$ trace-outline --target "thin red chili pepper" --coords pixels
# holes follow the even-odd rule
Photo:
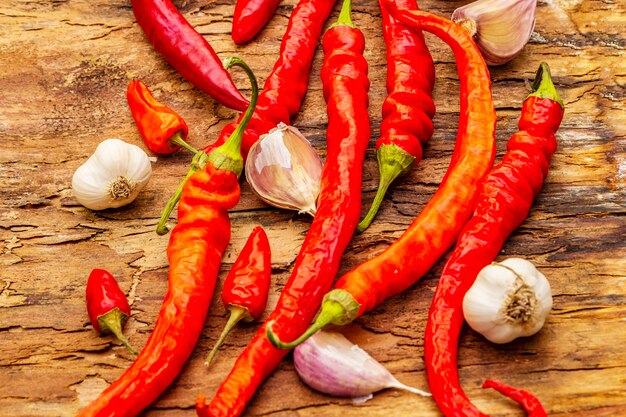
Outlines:
[[[202,35],[195,30],[175,7],[170,0],[130,0],[136,20],[158,53],[189,82],[212,97],[218,102],[230,108],[242,111],[248,106],[248,102],[241,94],[234,84],[228,72],[211,46]]]
[[[130,344],[121,329],[131,313],[129,304],[125,295],[120,288],[116,280],[108,271],[100,269],[93,269],[89,276],[86,287],[86,303],[89,317],[92,325],[97,332],[101,335],[112,333],[132,354],[137,354]]]
[[[356,229],[361,232],[368,228],[375,217],[387,190],[396,178],[409,172],[422,158],[422,145],[429,140],[433,133],[434,128],[432,120],[435,114],[435,107],[432,97],[435,75],[434,65],[422,33],[418,31],[412,31],[392,17],[384,6],[384,0],[379,0],[381,8],[383,31],[386,46],[387,62],[387,96],[383,104],[382,111],[383,120],[380,127],[380,136],[376,143],[379,172],[379,185],[376,195],[368,212]],[[397,6],[417,11],[418,6],[415,0],[396,0]]]
[[[134,80],[129,83],[126,94],[129,107],[145,144],[152,151],[161,155],[173,154],[182,146],[194,153],[198,152],[185,141],[188,134],[188,128],[185,120],[172,109],[156,100],[146,85],[138,80]]]
[[[485,416],[469,400],[460,386],[457,368],[458,343],[460,331],[464,321],[462,307],[463,298],[474,282],[480,270],[494,260],[508,237],[526,218],[547,174],[551,158],[557,147],[555,135],[563,115],[563,107],[552,82],[547,64],[542,63],[538,71],[533,86],[533,92],[524,102],[518,130],[510,139],[502,162],[491,170],[484,182],[471,219],[464,227],[456,246],[444,268],[431,306],[425,336],[424,349],[426,369],[433,397],[445,416]],[[530,415],[538,417],[547,415],[540,403],[532,394],[492,381],[487,382],[485,386],[494,388],[521,403]]]
[[[152,333],[143,349],[129,368],[80,413],[79,417],[94,416],[134,417],[155,400],[174,380],[191,354],[203,329],[216,281],[223,253],[230,239],[230,223],[227,211],[235,206],[240,196],[238,178],[242,171],[243,161],[239,150],[243,131],[249,117],[246,117],[226,143],[208,155],[200,152],[194,158],[193,173],[185,184],[178,210],[178,223],[172,231],[167,251],[170,266],[168,288]],[[231,58],[225,66],[241,66],[247,71],[252,83],[252,98],[246,114],[250,117],[256,100],[257,89],[255,77],[244,62],[237,58]]]
[[[245,159],[251,146],[257,141],[262,134],[266,134],[280,123],[290,124],[290,118],[297,114],[308,87],[309,74],[315,50],[319,41],[324,23],[332,10],[335,0],[300,0],[292,12],[287,29],[282,39],[279,57],[266,80],[251,121],[245,131],[242,146],[242,154]],[[231,123],[224,127],[218,140],[205,148],[207,152],[211,149],[222,144],[235,128],[236,123]]]
[[[259,32],[268,22],[275,13],[280,3],[280,0],[237,0],[234,12],[232,26],[232,38],[236,44],[241,44],[246,43],[255,37]]]
[[[291,349],[328,324],[345,325],[369,311],[390,297],[410,287],[429,271],[436,262],[454,243],[464,224],[470,217],[482,180],[492,166],[495,154],[495,134],[496,114],[492,99],[490,77],[486,64],[471,37],[464,29],[452,23],[445,34],[430,26],[420,25],[420,29],[432,31],[449,44],[455,55],[460,82],[460,117],[456,143],[449,167],[437,191],[405,232],[382,253],[351,270],[338,280],[333,290],[324,297],[320,314],[308,330],[290,343],[281,342],[274,334],[267,333],[274,346]],[[408,22],[412,29],[417,23]],[[425,13],[413,11],[421,15],[430,16]]]
[[[239,321],[251,322],[260,318],[266,308],[270,284],[271,272],[271,255],[269,242],[266,234],[262,227],[257,226],[250,235],[224,282],[221,296],[224,307],[230,314],[229,320],[214,347],[207,357],[204,365],[208,367],[228,334]]]
[[[203,398],[197,399],[196,408],[198,416],[225,417],[238,416],[263,380],[273,371],[287,352],[273,347],[264,334],[270,321],[277,333],[283,337],[291,337],[304,330],[317,311],[323,295],[330,287],[339,267],[341,257],[350,240],[358,221],[361,204],[361,178],[364,155],[370,135],[369,120],[367,108],[369,83],[367,76],[367,62],[363,56],[364,46],[364,35],[353,26],[350,17],[350,0],[345,0],[338,21],[324,35],[322,44],[325,55],[321,75],[328,116],[327,143],[327,158],[323,168],[320,199],[315,217],[296,260],[294,269],[282,292],[275,309],[237,360],[229,375],[219,388],[208,407]]]

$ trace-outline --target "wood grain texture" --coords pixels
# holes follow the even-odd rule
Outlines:
[[[167,285],[166,238],[153,233],[161,210],[187,168],[189,157],[183,153],[157,160],[151,181],[134,203],[122,209],[92,212],[77,204],[70,190],[71,176],[102,140],[113,136],[143,146],[125,101],[126,84],[135,77],[146,82],[158,98],[176,109],[189,122],[191,143],[199,147],[214,140],[223,126],[237,116],[188,84],[153,50],[134,20],[129,2],[122,0],[17,0],[0,4],[0,249],[0,417],[72,416],[122,373],[133,357],[111,337],[98,338],[89,324],[84,303],[85,282],[92,267],[106,268],[116,276],[133,305],[126,331],[134,347],[142,347],[151,331]],[[618,2],[607,0],[540,0],[534,35],[522,54],[510,64],[492,70],[494,97],[498,113],[498,157],[502,156],[507,138],[514,132],[528,84],[541,60],[549,63],[566,108],[550,175],[527,221],[509,239],[500,256],[521,256],[534,262],[551,281],[555,306],[544,329],[535,337],[495,347],[467,328],[462,333],[459,360],[462,385],[480,409],[495,416],[524,415],[516,405],[479,385],[489,376],[536,393],[552,416],[626,416],[626,242],[626,118],[624,114],[625,59],[624,18]],[[441,41],[427,35],[437,71],[435,135],[425,149],[424,160],[410,175],[393,186],[378,218],[367,232],[354,238],[343,259],[342,272],[379,253],[402,232],[429,199],[445,173],[452,151],[458,117],[458,80],[452,55]],[[427,388],[422,357],[425,318],[445,258],[419,283],[346,328],[345,333],[387,366],[403,383]],[[390,389],[363,405],[321,395],[300,384],[289,356],[248,405],[245,416],[297,417],[322,416],[440,416],[433,400]],[[144,415],[148,417],[190,416],[197,393],[212,395],[257,327],[245,324],[231,334],[209,372],[201,364],[225,322],[218,287],[206,328],[190,361],[174,384]],[[232,214],[233,236],[220,273],[222,280],[253,227],[262,224],[272,244],[274,276],[269,305],[273,307],[290,271],[311,219],[263,205],[244,182],[241,201]],[[261,35],[247,46],[236,46],[229,37],[233,1],[175,1],[188,20],[211,42],[220,58],[235,54],[244,57],[263,82],[277,55],[282,34],[295,0],[286,0]],[[372,84],[370,112],[373,133],[364,171],[364,206],[373,199],[378,177],[374,149],[380,123],[386,70],[378,2],[355,0],[353,20],[365,32]],[[293,122],[324,156],[326,117],[319,76],[322,56],[318,49],[302,111]],[[446,16],[464,2],[426,0],[419,7]],[[248,88],[244,73],[235,72],[236,84]]]

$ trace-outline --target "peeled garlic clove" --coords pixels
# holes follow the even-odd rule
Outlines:
[[[321,392],[335,396],[351,397],[362,401],[371,398],[370,394],[386,388],[396,388],[426,396],[431,395],[415,388],[406,386],[395,379],[388,370],[358,346],[353,344],[341,334],[333,332],[319,331],[294,349],[294,359],[296,370],[302,380],[311,387]]]
[[[488,65],[503,65],[511,60],[520,53],[530,38],[534,28],[537,0],[479,0],[454,10],[452,20],[464,27],[474,38],[485,60]]]
[[[293,210],[303,213],[315,214],[317,198],[319,194],[322,171],[322,163],[317,153],[306,138],[294,127],[280,123],[277,127],[271,130],[267,135],[263,135],[251,148],[246,161],[245,170],[246,179],[255,193],[265,202],[276,207]]]
[[[545,276],[535,268],[531,262],[518,258],[511,258],[499,263],[494,263],[483,268],[479,273],[474,283],[465,296],[463,302],[463,310],[465,319],[472,328],[494,343],[508,343],[516,338],[533,335],[541,329],[552,307],[553,302],[549,283]]]
[[[132,202],[147,183],[152,173],[150,161],[147,155],[141,148],[118,139],[107,139],[99,144],[95,151],[84,164],[79,167],[75,172],[72,179],[72,190],[79,203],[92,210],[98,210],[121,207]]]

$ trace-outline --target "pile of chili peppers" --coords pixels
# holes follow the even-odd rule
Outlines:
[[[494,168],[496,117],[488,68],[470,35],[454,22],[418,10],[416,0],[379,0],[388,61],[387,96],[383,104],[381,134],[376,144],[380,173],[379,189],[370,210],[361,223],[361,176],[365,152],[370,138],[368,110],[368,65],[364,57],[365,38],[351,20],[351,0],[344,0],[338,19],[321,38],[324,55],[321,76],[328,117],[327,150],[317,211],[289,278],[273,311],[241,354],[210,402],[200,395],[195,407],[199,417],[239,416],[258,387],[270,375],[291,348],[328,324],[345,325],[417,282],[457,242],[443,272],[429,313],[424,348],[428,378],[435,401],[445,416],[484,416],[462,392],[456,368],[457,345],[463,320],[461,301],[482,267],[494,260],[507,238],[527,216],[547,174],[551,157],[556,149],[555,135],[563,115],[563,106],[552,83],[547,65],[542,64],[523,108],[518,132],[510,138],[504,160]],[[130,82],[127,93],[128,104],[147,148],[165,156],[184,148],[195,154],[189,174],[164,212],[156,231],[166,233],[165,221],[178,201],[178,222],[171,232],[167,253],[170,265],[168,290],[151,336],[129,369],[78,416],[135,416],[156,399],[174,380],[191,354],[204,325],[223,254],[231,237],[228,211],[239,201],[239,178],[247,152],[260,136],[296,115],[307,90],[311,64],[322,29],[335,0],[300,0],[292,12],[277,60],[259,95],[253,73],[240,59],[230,59],[224,67],[208,42],[188,23],[169,0],[131,0],[137,22],[155,48],[185,78],[225,106],[245,111],[235,123],[228,124],[214,143],[198,151],[186,142],[189,130],[184,120],[172,109],[158,101],[141,81]],[[435,108],[432,97],[435,69],[421,30],[435,34],[450,46],[455,56],[460,83],[460,117],[456,143],[450,165],[436,193],[400,238],[380,254],[343,275],[330,292],[341,258],[355,230],[363,231],[370,225],[390,184],[422,159],[422,145],[432,136]],[[225,281],[222,300],[232,316],[206,363],[211,361],[223,339],[237,321],[258,319],[265,309],[271,271],[269,243],[263,229],[256,228]],[[279,0],[237,0],[231,37],[238,44],[251,41],[276,11]],[[489,379],[485,384],[518,401],[531,416],[547,415],[541,404],[532,394]],[[252,82],[252,99],[248,103],[232,82],[227,68],[241,65]],[[131,315],[126,303],[123,314]],[[316,321],[310,324],[321,305]]]

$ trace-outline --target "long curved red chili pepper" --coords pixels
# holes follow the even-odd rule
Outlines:
[[[157,154],[164,155],[172,154],[179,150],[181,146],[186,148],[193,152],[198,152],[185,142],[188,133],[188,127],[183,118],[172,109],[156,100],[146,85],[138,80],[134,80],[129,83],[126,94],[129,107],[144,142],[149,149]]]
[[[470,417],[485,416],[469,400],[460,386],[457,368],[457,357],[459,334],[464,321],[462,307],[463,298],[474,282],[480,270],[494,260],[507,238],[526,218],[547,174],[551,158],[557,147],[555,135],[563,115],[563,108],[550,77],[548,66],[544,62],[538,70],[531,95],[524,102],[518,130],[509,140],[506,153],[500,164],[493,168],[484,181],[471,218],[462,231],[455,248],[444,268],[431,305],[425,334],[424,349],[426,369],[433,397],[441,411],[447,416],[459,416]],[[491,381],[485,386],[494,388],[520,402],[532,417],[547,416],[545,411],[538,400],[529,393]]]
[[[242,146],[242,155],[246,158],[249,149],[259,138],[262,134],[266,134],[280,123],[290,124],[290,118],[297,114],[307,90],[310,70],[315,50],[319,41],[324,23],[332,10],[335,0],[300,0],[292,12],[287,29],[282,39],[279,57],[266,80],[251,121],[245,131]],[[224,127],[217,141],[205,148],[206,152],[223,143],[232,132],[238,124],[232,123]]]
[[[251,322],[260,318],[266,308],[271,278],[271,254],[269,242],[266,234],[262,227],[256,226],[253,230],[223,283],[221,298],[225,309],[229,311],[230,315],[227,323],[217,342],[205,360],[205,366],[209,366],[226,337],[239,321]]]
[[[231,36],[235,43],[240,44],[246,43],[256,36],[260,30],[264,27],[275,13],[280,3],[280,0],[237,0],[234,11]]]
[[[350,17],[350,0],[345,0],[338,22],[325,33],[322,44],[325,55],[321,75],[328,116],[327,143],[327,155],[322,174],[321,192],[316,214],[297,258],[294,269],[280,296],[277,306],[237,360],[233,368],[209,405],[200,397],[196,405],[197,416],[226,417],[238,416],[263,380],[273,371],[287,352],[274,348],[265,336],[267,323],[271,321],[277,333],[283,337],[291,337],[303,331],[315,314],[324,294],[330,287],[339,267],[341,257],[352,236],[360,215],[362,168],[365,152],[370,135],[369,119],[367,110],[369,82],[367,75],[367,62],[363,56],[364,46],[364,35],[353,26]]]
[[[432,120],[435,114],[435,107],[432,97],[432,92],[435,80],[435,71],[433,61],[421,32],[410,30],[391,16],[384,5],[384,0],[379,0],[381,8],[383,32],[386,46],[387,64],[387,87],[388,95],[383,103],[382,112],[383,120],[380,127],[380,136],[376,143],[379,172],[379,185],[376,195],[368,212],[356,229],[361,232],[368,228],[377,212],[388,188],[396,178],[409,172],[422,158],[422,145],[429,140],[433,133],[434,128]],[[418,6],[415,0],[396,0],[397,6],[417,11]]]
[[[230,108],[242,111],[248,106],[248,102],[241,94],[234,84],[228,72],[223,66],[214,50],[204,37],[193,28],[176,8],[170,0],[130,0],[136,20],[153,46],[185,79],[198,88],[208,94],[218,102]]]
[[[240,196],[238,178],[242,171],[243,161],[239,151],[242,133],[248,118],[247,116],[228,141],[210,154],[198,153],[194,161],[193,173],[185,184],[178,208],[178,223],[172,231],[167,251],[170,266],[167,291],[152,333],[143,349],[130,367],[89,405],[79,413],[78,417],[97,416],[134,417],[157,398],[174,380],[191,354],[204,327],[223,253],[230,239],[230,223],[227,211],[235,206]],[[257,88],[254,76],[247,66],[237,57],[227,62],[227,66],[236,65],[244,67],[251,80],[253,96],[246,114],[251,115],[256,101]]]
[[[434,32],[450,45],[455,55],[460,82],[460,115],[456,143],[449,167],[439,187],[431,199],[403,234],[384,251],[348,272],[337,281],[333,290],[325,296],[320,313],[311,327],[298,338],[289,343],[284,343],[271,333],[267,335],[275,345],[284,348],[291,348],[305,340],[311,335],[328,324],[344,325],[354,320],[392,296],[410,287],[429,271],[436,262],[453,244],[471,213],[482,180],[492,166],[495,154],[495,136],[496,114],[492,99],[490,77],[486,64],[471,37],[464,29],[451,22],[447,34],[442,34],[431,26],[420,25],[420,29]],[[414,11],[428,17],[426,13]]]
[[[131,312],[129,304],[125,295],[120,288],[116,280],[108,271],[101,269],[93,269],[88,278],[86,288],[86,302],[89,318],[93,327],[99,335],[103,335],[107,333],[112,333],[132,354],[137,354],[128,341],[122,331],[122,326],[130,316]]]

